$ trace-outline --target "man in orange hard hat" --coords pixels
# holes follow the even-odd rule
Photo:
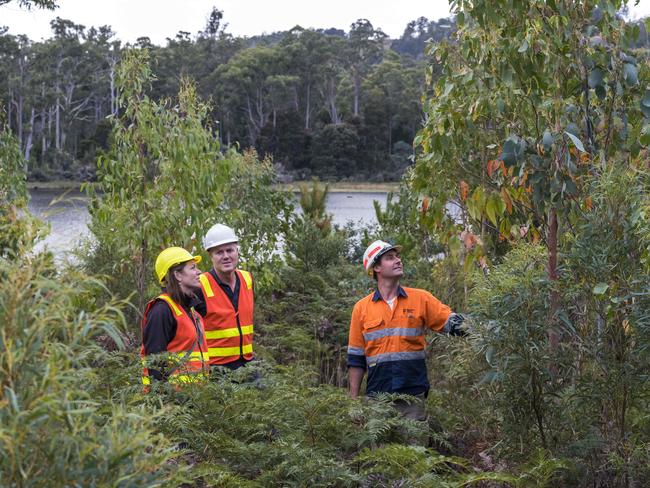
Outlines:
[[[368,371],[367,394],[371,396],[381,392],[408,394],[414,397],[412,402],[396,402],[395,406],[407,417],[417,420],[426,420],[424,401],[429,389],[425,357],[425,329],[456,335],[465,335],[461,327],[463,320],[461,315],[453,313],[449,307],[442,303],[429,292],[421,289],[401,287],[400,280],[403,274],[403,267],[400,255],[401,246],[378,240],[369,245],[364,254],[363,263],[366,272],[376,280],[377,286],[375,291],[357,302],[352,313],[349,336],[348,355],[349,393],[352,398],[358,398],[363,377]]]

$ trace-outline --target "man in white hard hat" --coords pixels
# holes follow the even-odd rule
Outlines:
[[[421,289],[401,287],[400,280],[403,274],[403,268],[400,256],[401,246],[378,240],[369,245],[364,254],[363,263],[366,272],[377,281],[376,290],[356,303],[352,312],[348,350],[349,392],[352,398],[358,398],[363,377],[368,370],[367,395],[374,395],[381,392],[408,394],[414,397],[413,402],[396,402],[396,406],[405,416],[418,420],[426,420],[424,401],[429,389],[425,358],[425,329],[457,335],[465,335],[461,328],[462,316],[453,313],[449,307],[442,303],[429,292]]]
[[[208,230],[203,240],[203,245],[211,259],[213,268],[200,276],[203,302],[195,308],[203,317],[211,367],[222,367],[230,369],[236,369],[246,364],[253,359],[253,332],[254,294],[252,277],[249,272],[237,269],[239,258],[238,238],[233,229],[223,224],[216,224]]]

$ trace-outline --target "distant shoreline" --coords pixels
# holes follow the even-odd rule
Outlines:
[[[399,183],[395,182],[387,183],[365,182],[320,182],[321,186],[327,184],[331,193],[344,193],[351,192],[364,193],[387,192],[393,192],[397,191],[399,187]],[[36,181],[26,182],[28,190],[79,190],[83,182],[62,180],[58,181],[40,182]],[[297,181],[295,182],[275,185],[276,188],[286,191],[298,192],[300,184],[305,184],[310,188],[312,181]]]

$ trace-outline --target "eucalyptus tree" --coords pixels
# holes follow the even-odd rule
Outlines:
[[[194,85],[186,80],[182,81],[177,106],[171,108],[168,99],[156,103],[147,95],[152,80],[147,51],[131,50],[126,52],[118,70],[120,117],[114,120],[111,150],[98,160],[98,183],[89,188],[92,196],[89,208],[91,219],[89,227],[97,241],[88,259],[88,265],[96,272],[106,274],[112,291],[125,298],[136,291],[139,312],[143,311],[144,303],[154,291],[149,288],[153,283],[153,262],[159,251],[171,245],[179,245],[195,251],[206,224],[215,218],[215,211],[223,200],[223,189],[229,177],[229,161],[220,157],[218,141],[206,123],[207,107],[197,97]]]
[[[429,20],[425,17],[419,17],[418,19],[408,23],[399,39],[394,40],[391,44],[391,49],[401,54],[405,54],[417,59],[424,59],[426,48],[428,42],[438,43],[450,39],[456,28],[454,19],[446,18],[442,18],[437,21],[433,20]]]
[[[296,80],[294,105],[297,112],[301,113],[304,123],[304,129],[309,130],[312,125],[313,112],[322,106],[322,101],[318,99],[318,95],[323,91],[318,89],[324,84],[322,67],[327,63],[329,57],[327,40],[329,36],[312,30],[295,27],[285,35],[279,45],[287,57],[287,68]]]
[[[352,111],[354,116],[359,116],[362,80],[366,75],[372,65],[377,63],[381,60],[384,49],[384,40],[388,37],[379,29],[375,29],[371,22],[366,19],[359,19],[350,26],[346,55],[347,69],[350,75],[353,85],[353,106]]]
[[[403,57],[392,51],[387,51],[382,62],[374,66],[362,83],[363,91],[362,104],[364,116],[364,128],[368,161],[375,165],[389,167],[385,163],[389,160],[396,142],[403,141],[410,144],[417,132],[423,114],[420,100],[424,83],[424,64],[416,64],[410,57]],[[402,175],[393,175],[392,179],[397,179]]]
[[[226,65],[222,65],[217,68],[216,77],[219,83],[217,87],[217,103],[223,103],[235,108],[236,115],[242,118],[245,125],[246,135],[251,146],[255,146],[263,128],[273,120],[274,110],[273,95],[280,91],[285,91],[290,79],[278,79],[277,76],[283,74],[282,65],[282,52],[274,47],[259,46],[237,53]]]
[[[548,248],[548,277],[553,280],[557,277],[558,226],[572,208],[589,206],[589,188],[584,177],[597,172],[600,166],[637,157],[644,141],[643,111],[648,111],[650,96],[643,97],[637,60],[627,51],[634,32],[615,15],[621,1],[606,1],[596,6],[588,2],[520,2],[513,7],[509,2],[459,2],[455,3],[458,27],[458,43],[433,46],[429,54],[443,66],[442,76],[435,82],[428,76],[435,93],[426,103],[427,124],[416,140],[422,151],[415,184],[433,197],[439,211],[450,199],[460,202],[483,236],[490,232],[495,239],[510,240],[522,235],[543,240]],[[449,225],[454,221],[441,215],[441,221]]]
[[[328,35],[326,39],[326,55],[321,67],[321,72],[323,79],[323,83],[321,86],[321,96],[323,100],[330,117],[330,123],[334,124],[338,124],[342,123],[344,110],[342,109],[339,94],[339,87],[345,72],[345,39],[339,36]]]
[[[650,137],[650,74],[646,60],[635,58],[632,49],[638,29],[616,15],[625,2],[608,0],[596,3],[584,1],[503,1],[455,1],[458,41],[431,47],[430,55],[442,68],[442,76],[434,81],[430,65],[427,82],[434,93],[425,101],[426,125],[416,139],[420,152],[412,180],[413,188],[432,198],[429,223],[445,240],[452,252],[466,244],[468,261],[487,255],[496,264],[493,274],[479,282],[479,313],[487,328],[481,339],[501,401],[497,403],[513,441],[538,445],[582,458],[579,464],[589,475],[578,482],[629,487],[642,478],[616,463],[623,453],[645,448],[647,437],[632,440],[634,428],[628,418],[646,407],[647,383],[642,372],[647,366],[647,303],[630,297],[644,295],[642,251],[637,227],[648,224],[637,208],[648,184],[630,185],[633,180],[647,181],[646,155]],[[591,247],[595,237],[610,232],[622,242],[602,251]],[[463,209],[461,228],[444,207],[452,200]],[[628,199],[615,186],[628,184]],[[587,262],[599,271],[580,269]],[[576,256],[577,245],[589,258]],[[618,247],[621,255],[607,255]],[[586,448],[597,437],[599,444]],[[612,385],[607,391],[595,386]],[[636,266],[623,265],[636,259]]]

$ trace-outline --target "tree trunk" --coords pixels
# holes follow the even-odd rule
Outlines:
[[[21,55],[19,59],[19,78],[20,82],[19,86],[16,118],[17,128],[17,136],[20,148],[22,147],[23,139],[23,121],[24,99],[23,95],[24,83],[24,74],[25,64],[24,56]]]
[[[12,114],[13,98],[13,90],[10,90],[8,99],[7,108],[7,120],[10,128],[12,119],[13,112]]]
[[[109,72],[110,88],[110,115],[117,115],[117,100],[115,84],[115,68],[116,64],[115,64],[114,59],[111,63]]]
[[[22,147],[23,137],[23,102],[24,104],[22,93],[18,93],[18,99],[16,103],[16,131],[18,142],[20,147]]]
[[[30,155],[33,143],[33,137],[35,117],[35,108],[32,107],[29,125],[29,130],[25,146],[25,150],[24,154],[25,164],[29,163]]]
[[[339,125],[341,122],[336,105],[336,92],[335,81],[332,77],[328,81],[328,87],[327,96],[331,121],[335,125]]]
[[[250,97],[247,96],[247,107],[248,123],[247,125],[249,129],[249,141],[252,147],[254,146],[257,139],[258,132],[255,117],[252,110],[252,106],[251,102]]]
[[[55,147],[58,152],[61,148],[61,139],[60,108],[61,104],[60,99],[61,90],[60,81],[60,72],[63,60],[59,59],[57,64],[56,73],[55,94],[56,92],[55,109]]]
[[[55,147],[57,151],[61,149],[61,139],[60,116],[60,103],[58,95],[58,83],[57,86],[57,97],[55,103]]]
[[[307,84],[306,91],[306,97],[305,120],[305,130],[309,130],[310,126],[311,96],[311,84]]]
[[[41,110],[41,116],[40,114],[41,122],[41,148],[40,165],[43,166],[45,161],[45,156],[47,149],[47,141],[48,141],[45,128],[46,114],[44,106]]]
[[[558,278],[557,269],[558,225],[557,208],[552,208],[549,213],[548,228],[548,264],[547,273],[551,286],[555,287],[555,282]],[[549,340],[552,350],[557,350],[559,343],[559,336],[557,328],[557,315],[559,308],[559,296],[557,291],[553,289],[550,295],[549,327],[548,332],[549,336]]]
[[[355,116],[359,116],[359,102],[361,87],[360,89],[361,82],[361,78],[359,74],[355,70],[354,77],[354,92],[353,115]]]

